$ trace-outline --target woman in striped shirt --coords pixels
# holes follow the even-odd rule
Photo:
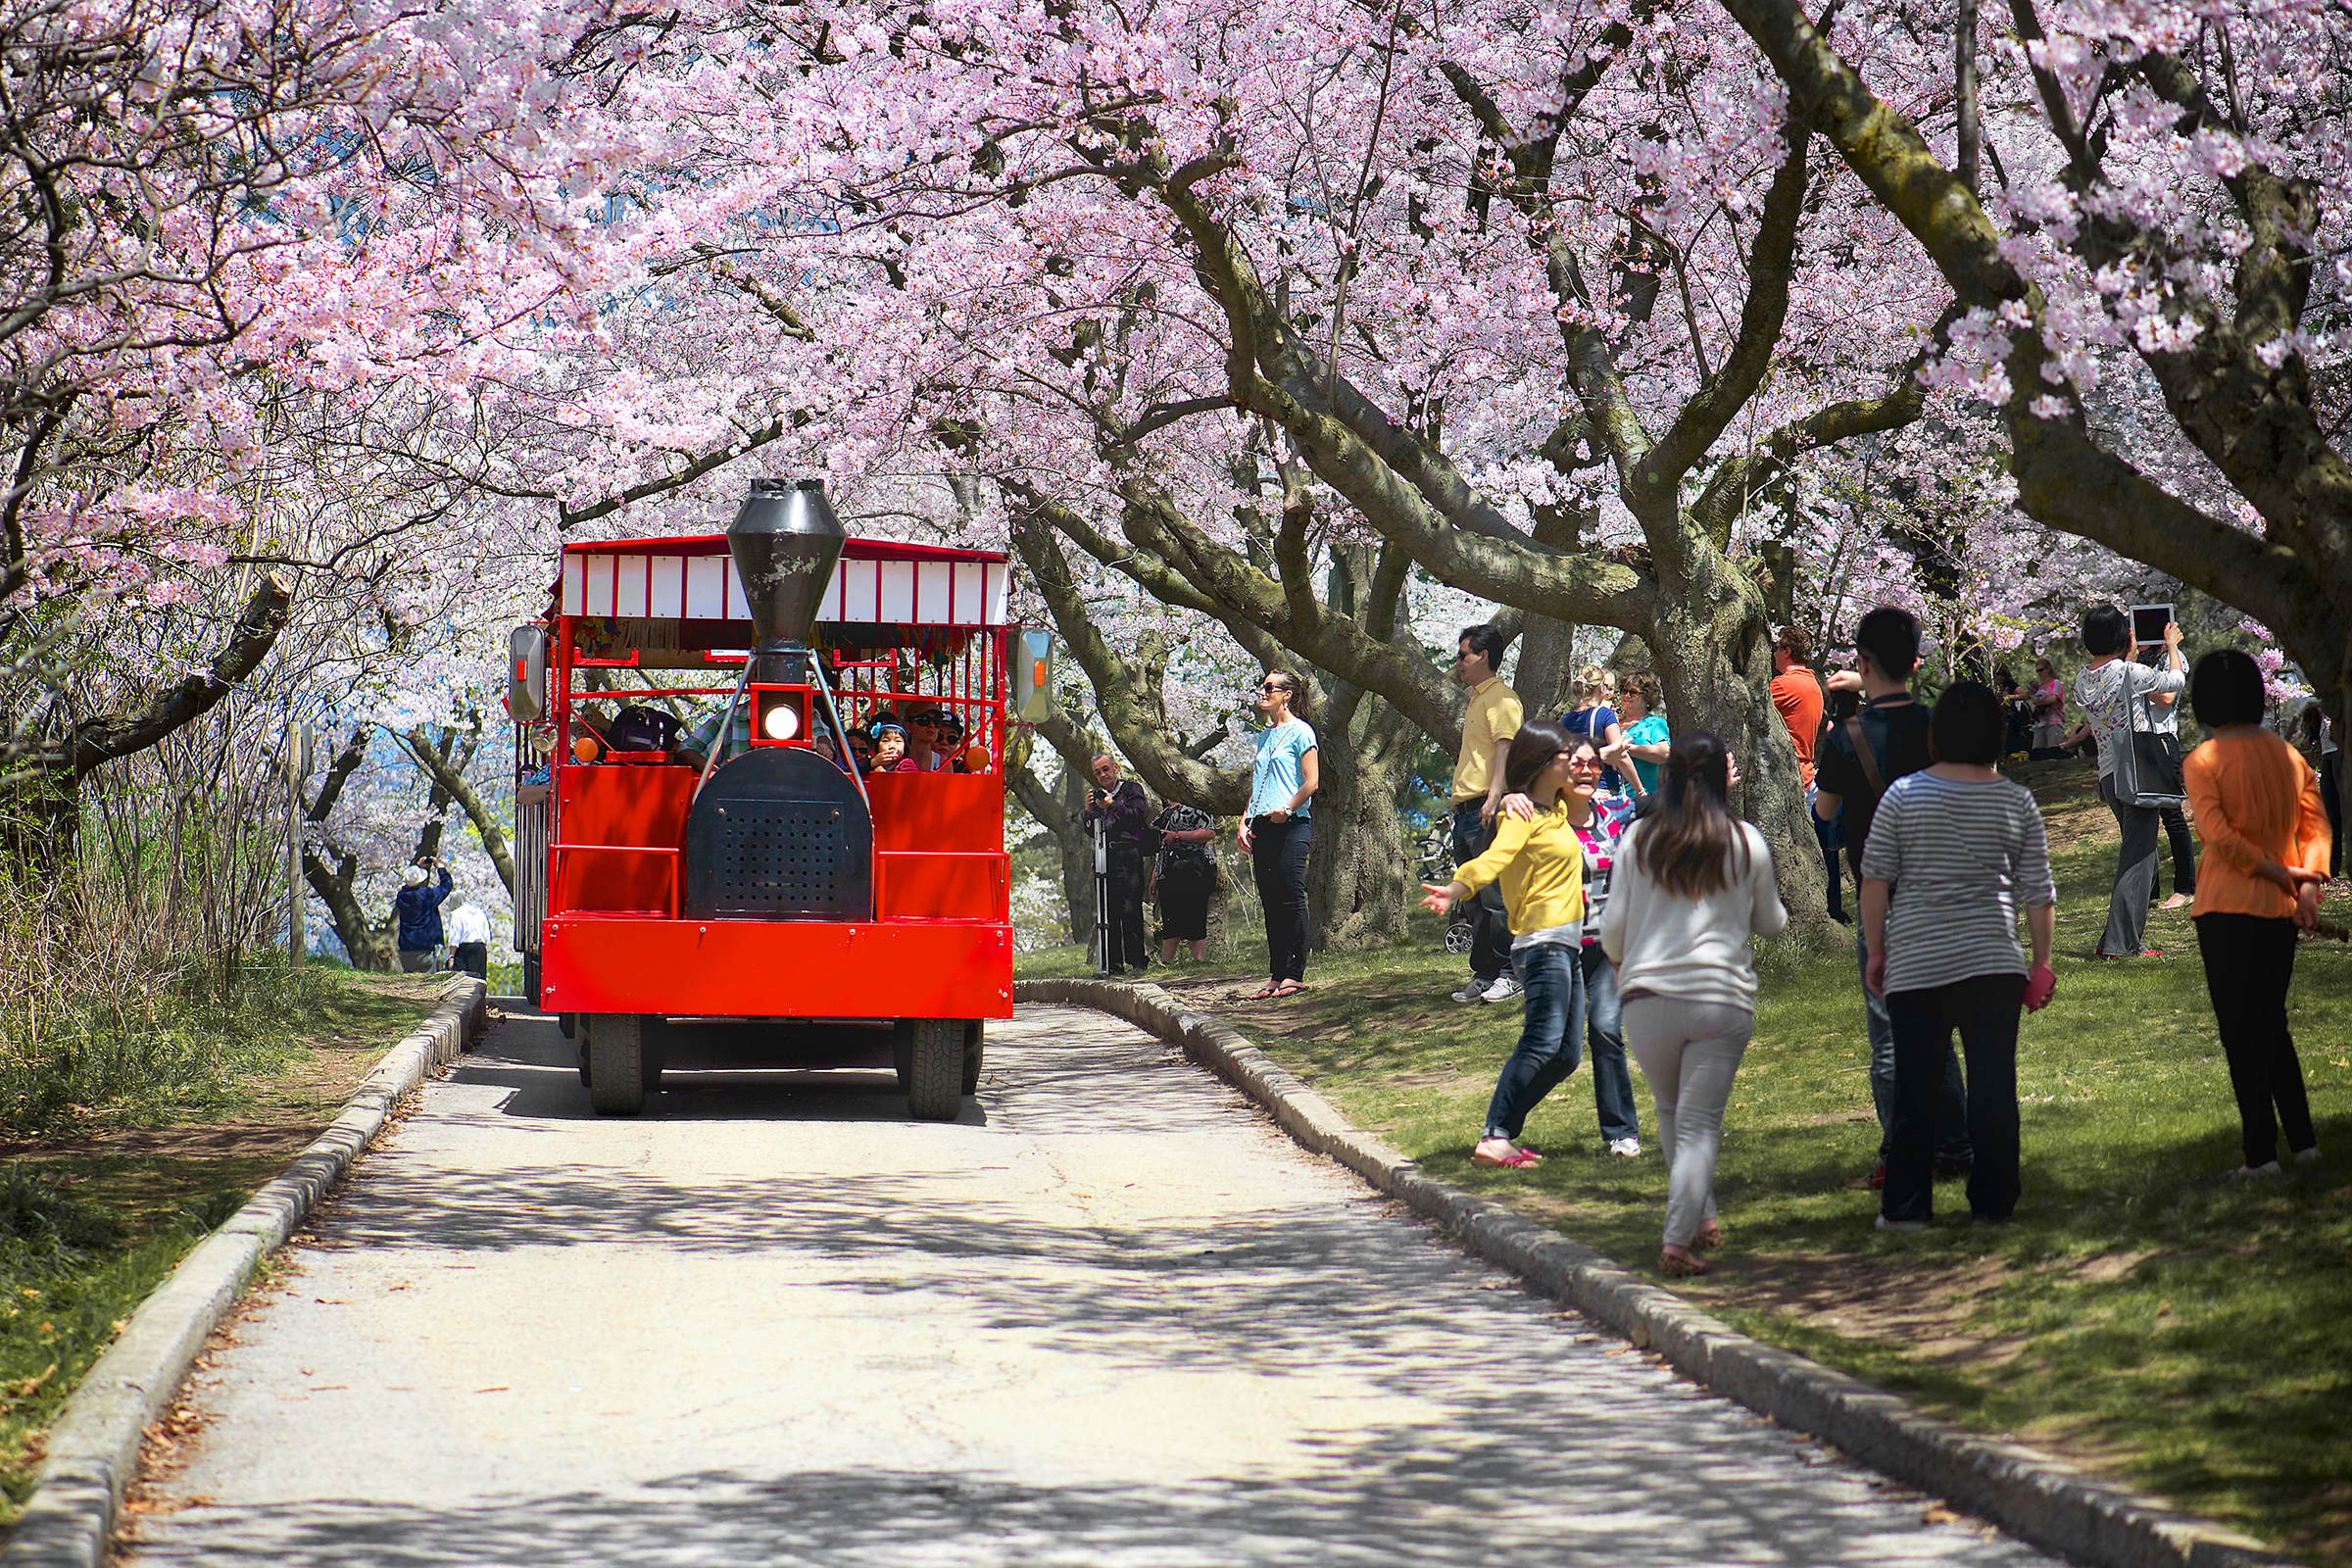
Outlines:
[[[1966,1192],[1978,1219],[2006,1220],[2021,1190],[2016,1057],[2020,1007],[2038,1009],[2056,986],[2048,962],[2054,927],[2055,895],[2041,815],[2030,792],[1997,772],[2005,725],[1998,696],[1981,683],[1962,681],[1948,687],[1932,711],[1930,767],[1895,781],[1879,802],[1860,870],[1867,985],[1886,1000],[1894,1038],[1896,1098],[1878,1227],[1883,1230],[1923,1230],[1932,1220],[1935,1100],[1955,1027],[1965,1057],[1968,1130],[1975,1156]],[[2034,950],[2030,967],[2017,937],[2017,910],[2025,907]]]

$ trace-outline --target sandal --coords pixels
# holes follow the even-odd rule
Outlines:
[[[1268,985],[1247,996],[1242,1000],[1252,1001],[1268,1000],[1276,996],[1278,991],[1270,982]]]
[[[1288,982],[1269,993],[1273,999],[1282,999],[1301,994],[1307,989],[1301,983]]]
[[[1702,1276],[1709,1272],[1709,1265],[1702,1259],[1662,1250],[1658,1262],[1659,1273],[1667,1276],[1684,1278]]]
[[[1703,1224],[1693,1236],[1689,1246],[1694,1251],[1713,1250],[1722,1247],[1724,1238],[1720,1224],[1713,1219]]]
[[[1503,1139],[1487,1139],[1480,1142],[1473,1150],[1472,1158],[1474,1164],[1492,1168],[1522,1169],[1531,1168],[1542,1163],[1542,1156],[1518,1147]]]

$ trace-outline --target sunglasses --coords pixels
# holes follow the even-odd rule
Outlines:
[[[1292,688],[1286,684],[1278,684],[1271,681],[1261,683],[1257,689],[1261,692],[1289,692]]]
[[[1579,753],[1568,758],[1568,765],[1574,770],[1601,771],[1602,766],[1601,761],[1588,754]]]

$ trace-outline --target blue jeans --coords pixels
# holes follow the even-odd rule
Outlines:
[[[1640,1127],[1623,1034],[1622,1012],[1614,965],[1596,942],[1582,948],[1581,968],[1586,1004],[1587,1037],[1592,1054],[1595,1108],[1603,1142],[1640,1138]]]
[[[1474,896],[1467,910],[1474,929],[1470,957],[1473,975],[1483,982],[1492,982],[1511,964],[1509,922],[1497,878]],[[1493,842],[1493,826],[1481,822],[1483,797],[1456,805],[1452,810],[1451,831],[1457,865],[1473,860]]]
[[[1514,965],[1526,993],[1522,1036],[1499,1075],[1486,1119],[1485,1133],[1517,1140],[1530,1113],[1548,1092],[1571,1074],[1582,1058],[1586,1020],[1586,994],[1579,947],[1542,942],[1512,955]]]
[[[1885,1165],[1890,1154],[1898,1100],[1894,1031],[1885,1000],[1871,994],[1866,983],[1862,987],[1870,1051],[1869,1076],[1874,1107],[1883,1134],[1878,1158]],[[1935,1159],[1951,1165],[1971,1162],[1965,1087],[1958,1054],[1947,1038],[1944,1048],[1943,1079],[1936,1094],[1933,1116]],[[1857,966],[1867,972],[1867,946],[1860,923],[1856,924]]]
[[[1817,790],[1809,787],[1806,793],[1807,815],[1812,824],[1824,859],[1827,883],[1827,909],[1834,917],[1842,914],[1840,854],[1844,846],[1841,818],[1826,821],[1813,811],[1812,806]]]

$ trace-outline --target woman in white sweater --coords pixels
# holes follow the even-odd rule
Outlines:
[[[1725,1108],[1736,1072],[1752,1033],[1756,979],[1748,937],[1780,932],[1788,918],[1776,891],[1771,855],[1760,832],[1730,812],[1731,758],[1716,735],[1694,730],[1675,737],[1665,765],[1662,809],[1637,822],[1624,841],[1599,931],[1603,950],[1618,967],[1625,1038],[1652,1089],[1660,1134],[1671,1166],[1661,1272],[1681,1277],[1708,1272],[1696,1250],[1721,1245],[1712,1188]]]

